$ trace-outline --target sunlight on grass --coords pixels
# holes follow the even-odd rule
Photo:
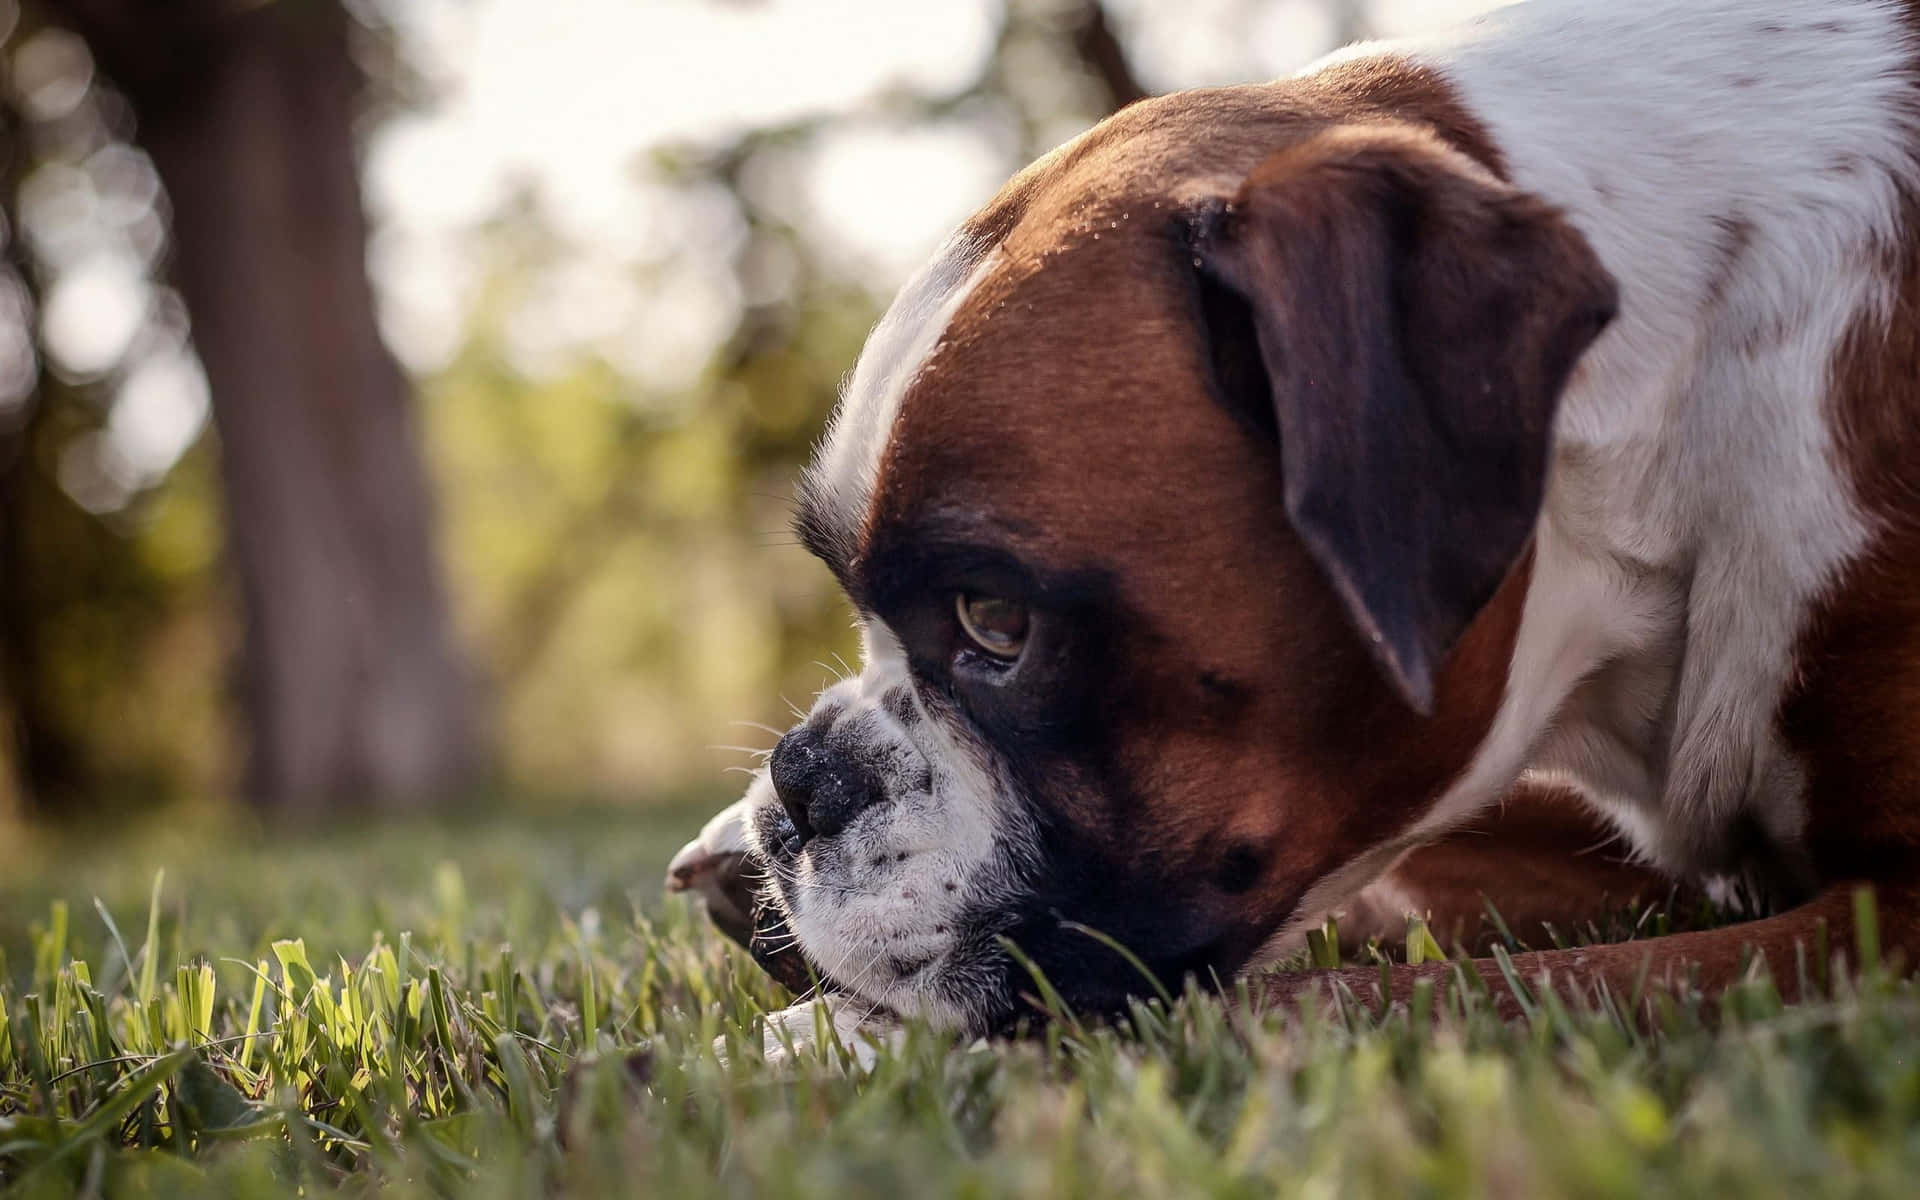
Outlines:
[[[791,999],[686,906],[661,899],[656,882],[683,818],[601,814],[380,829],[288,847],[202,836],[193,852],[110,847],[87,860],[121,869],[168,859],[137,879],[120,876],[101,904],[47,882],[70,874],[51,857],[0,888],[43,898],[0,967],[0,1178],[23,1194],[278,1195],[334,1189],[443,1196],[580,1195],[1436,1195],[1905,1194],[1920,1160],[1920,995],[1885,968],[1837,978],[1822,1002],[1788,1008],[1761,974],[1712,1005],[1682,996],[1643,1029],[1611,1008],[1539,997],[1527,1022],[1501,1024],[1475,988],[1445,987],[1415,999],[1433,1017],[1381,1010],[1371,994],[1256,1019],[1197,992],[1137,1006],[1121,1025],[1057,1019],[1028,1039],[975,1051],[919,1028],[862,1076],[831,1046],[782,1065],[761,1061],[757,1018]],[[1442,949],[1418,922],[1403,946],[1360,953],[1434,959]],[[1312,954],[1340,959],[1338,930],[1325,929]]]

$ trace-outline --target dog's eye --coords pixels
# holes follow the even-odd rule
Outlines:
[[[1027,640],[1030,621],[1027,608],[1018,602],[1001,597],[961,592],[956,594],[956,612],[961,629],[977,647],[992,657],[1009,661],[1018,658]]]

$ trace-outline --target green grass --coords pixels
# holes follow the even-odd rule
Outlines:
[[[1436,1022],[1377,1012],[1366,995],[1320,1010],[1245,1018],[1198,994],[1138,1008],[1123,1028],[1061,1020],[1023,1042],[973,1051],[921,1029],[862,1076],[830,1045],[787,1067],[759,1061],[754,1020],[789,997],[656,885],[665,859],[703,814],[494,814],[457,828],[403,825],[297,840],[209,828],[9,845],[0,887],[0,995],[9,1021],[0,1040],[0,1179],[21,1195],[285,1195],[331,1191],[458,1196],[1064,1196],[1633,1195],[1909,1195],[1920,1172],[1920,992],[1884,970],[1834,983],[1829,1001],[1786,1008],[1762,978],[1713,1003],[1672,1003],[1651,1029],[1544,999],[1528,1022],[1501,1024],[1470,991],[1435,997]],[[645,1086],[632,1081],[627,1055],[645,1047]],[[732,1040],[730,1066],[713,1056],[715,1037]]]

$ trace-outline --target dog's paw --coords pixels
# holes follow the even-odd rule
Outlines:
[[[669,863],[666,881],[668,891],[689,891],[702,898],[716,927],[740,945],[747,946],[753,933],[754,887],[747,855],[747,825],[750,814],[760,803],[751,787],[747,796],[715,815],[692,841],[682,848]]]
[[[785,1065],[822,1055],[837,1047],[839,1065],[864,1073],[872,1070],[882,1055],[897,1049],[905,1038],[904,1028],[891,1016],[862,1015],[865,1005],[829,996],[802,1002],[766,1016],[762,1032],[762,1052],[766,1062]],[[715,1055],[725,1062],[725,1038],[715,1041]]]

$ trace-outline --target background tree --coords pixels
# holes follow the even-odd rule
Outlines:
[[[173,794],[186,778],[209,778],[225,742],[215,710],[216,687],[194,679],[219,664],[218,603],[207,566],[218,550],[204,453],[128,436],[120,393],[152,392],[156,382],[192,407],[198,381],[178,298],[164,288],[108,287],[122,302],[100,313],[98,281],[138,282],[153,274],[166,245],[158,189],[149,160],[125,141],[132,120],[121,96],[93,82],[90,56],[78,39],[0,0],[0,799],[12,793],[34,813],[77,813],[116,798],[150,803]],[[174,428],[191,436],[199,415],[189,410]],[[73,341],[76,314],[94,335]],[[128,301],[150,298],[144,313]]]
[[[240,5],[204,0],[157,6],[133,0],[59,0],[43,5],[44,16],[77,32],[133,110],[137,142],[150,157],[171,203],[171,280],[184,301],[209,384],[218,435],[230,558],[245,620],[236,680],[249,748],[244,794],[270,808],[308,810],[348,801],[413,804],[449,794],[471,779],[477,750],[470,683],[452,637],[431,534],[431,507],[406,380],[378,334],[365,267],[366,237],[354,134],[366,82],[348,49],[352,21],[338,4],[306,0]],[[60,786],[41,737],[29,728],[23,759],[33,791]]]

